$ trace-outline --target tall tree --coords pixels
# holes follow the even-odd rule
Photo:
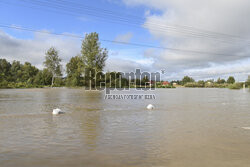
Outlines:
[[[218,84],[224,84],[226,82],[225,79],[222,79],[218,78],[217,81]]]
[[[34,83],[38,85],[51,85],[52,75],[52,73],[48,71],[48,69],[46,68],[44,69],[39,71],[36,76],[34,80]]]
[[[83,72],[88,75],[85,75],[84,77],[86,86],[89,87],[91,82],[91,87],[95,87],[98,82],[99,84],[100,79],[96,79],[95,82],[92,82],[92,79],[95,78],[95,74],[94,71],[97,73],[102,72],[105,65],[105,62],[108,56],[108,52],[106,48],[101,48],[98,35],[95,31],[94,33],[87,34],[86,33],[85,38],[82,42],[81,57],[86,70],[86,67],[88,70]]]
[[[10,70],[12,78],[12,81],[15,82],[20,82],[23,74],[22,73],[23,66],[19,61],[15,61],[15,59],[12,63],[11,69]]]
[[[189,82],[194,82],[194,79],[188,76],[184,76],[184,78],[182,80],[182,84],[184,85]]]
[[[82,46],[81,53],[84,64],[86,68],[95,69],[97,73],[98,72],[103,71],[104,65],[105,67],[105,62],[108,56],[108,52],[106,48],[101,48],[98,35],[95,31],[94,33],[86,34],[85,38],[82,43]]]
[[[28,62],[24,62],[26,63],[22,66],[22,76],[21,80],[24,82],[26,82],[30,84],[33,83],[33,82],[35,78],[35,77],[39,71],[36,67],[31,65],[32,64]]]
[[[52,76],[51,87],[53,86],[55,77],[63,76],[62,75],[62,68],[61,61],[62,61],[60,57],[59,59],[58,51],[53,47],[51,47],[46,53],[45,60],[44,64],[45,66],[48,70],[48,71],[52,73]]]
[[[11,75],[10,74],[11,64],[5,59],[0,59],[0,81],[5,80],[6,80],[6,81],[10,79]]]
[[[233,76],[229,76],[228,80],[227,78],[227,83],[230,84],[236,83],[235,82],[235,80]]]

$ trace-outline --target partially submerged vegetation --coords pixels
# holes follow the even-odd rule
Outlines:
[[[205,81],[201,80],[197,82],[196,82],[192,79],[190,79],[188,80],[193,82],[186,82],[186,83],[182,85],[186,87],[201,88],[223,88],[236,89],[240,89],[244,87],[245,84],[245,87],[249,87],[250,89],[250,75],[245,83],[241,82],[236,83],[234,77],[232,76],[230,76],[227,80],[218,78],[218,81],[210,80]],[[189,78],[187,75],[186,78],[188,77]],[[183,80],[182,83],[184,83]]]
[[[243,83],[236,83],[228,85],[228,88],[231,89],[239,89],[243,88]]]

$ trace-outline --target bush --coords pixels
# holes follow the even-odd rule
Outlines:
[[[2,80],[4,81],[0,82],[0,88],[8,88],[8,82],[6,80]]]
[[[212,83],[211,83],[206,83],[205,86],[207,88],[225,88],[229,85],[225,83],[224,84]]]
[[[227,87],[230,89],[241,89],[243,87],[243,83],[233,83],[235,84],[231,84]]]
[[[0,88],[41,88],[45,86],[34,84],[32,84],[24,82],[19,82],[15,83],[17,82],[12,82],[2,81],[0,84]]]
[[[195,82],[190,82],[188,83],[187,83],[183,86],[188,87],[190,87],[195,88],[195,87],[199,88],[204,87],[204,84],[200,82],[201,83]]]
[[[60,87],[65,85],[64,80],[60,78],[55,78],[54,84],[53,87]]]

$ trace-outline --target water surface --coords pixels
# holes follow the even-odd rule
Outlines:
[[[71,166],[104,167],[179,167],[183,166],[188,167],[250,167],[250,131],[240,127],[250,127],[250,92],[246,90],[212,89],[193,89],[189,88],[167,89],[158,89],[152,93],[156,95],[157,100],[104,100],[104,93],[95,91],[91,92],[78,89],[54,88],[56,89],[18,89],[0,90],[0,167],[14,167],[18,166],[27,167],[67,167]],[[51,114],[53,108],[58,108],[64,110],[65,114],[57,116]],[[156,106],[155,110],[146,110],[146,106],[151,103]],[[130,94],[135,92],[131,90]]]

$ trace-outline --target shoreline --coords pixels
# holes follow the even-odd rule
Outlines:
[[[22,88],[15,87],[11,88],[0,88],[0,90],[4,90],[5,89],[9,90],[14,89],[83,89],[86,87],[68,87],[65,86],[61,87],[34,87],[24,88],[26,87]],[[236,90],[245,89],[243,88],[237,88],[221,87],[189,87],[181,86],[177,86],[175,87],[171,87],[161,88],[163,87],[159,88],[154,88],[157,89],[177,89],[181,88],[188,89],[198,89],[196,88],[205,89],[233,89],[231,90],[236,89]],[[97,90],[90,90],[93,91],[99,91]],[[132,89],[137,89],[133,87],[134,88],[129,88]],[[244,88],[246,89],[250,89],[250,88]]]

